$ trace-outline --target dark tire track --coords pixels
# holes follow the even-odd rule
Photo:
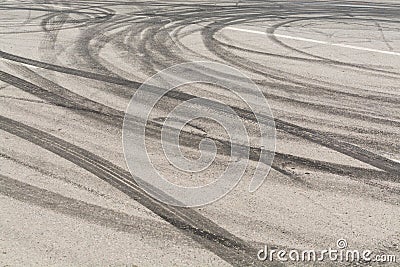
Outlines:
[[[345,96],[357,100],[373,101],[392,107],[400,103],[398,97],[354,92],[349,85],[346,92],[335,90],[337,84],[271,68],[239,56],[231,51],[251,53],[276,58],[281,55],[242,48],[218,40],[215,36],[217,32],[227,26],[242,23],[261,22],[271,19],[285,19],[282,23],[274,24],[269,31],[273,33],[276,29],[293,21],[303,21],[311,18],[356,19],[363,20],[362,16],[373,16],[373,21],[398,20],[400,5],[394,5],[386,12],[372,8],[353,8],[336,6],[346,1],[294,2],[270,1],[250,1],[236,5],[199,4],[189,3],[113,1],[94,2],[78,1],[73,3],[61,1],[54,3],[63,5],[66,9],[50,8],[39,1],[37,6],[5,6],[0,9],[16,9],[48,13],[30,20],[34,27],[42,26],[42,30],[29,32],[46,32],[44,43],[45,49],[51,49],[49,63],[39,61],[0,51],[0,58],[86,79],[99,89],[129,100],[142,83],[123,78],[118,74],[119,68],[102,59],[101,52],[108,45],[112,45],[114,52],[129,51],[136,55],[126,58],[124,62],[133,64],[145,74],[150,75],[172,64],[185,62],[185,51],[191,51],[177,40],[180,45],[176,46],[169,30],[181,30],[191,25],[206,26],[173,37],[180,38],[194,34],[202,35],[205,48],[222,63],[226,62],[264,77],[270,81],[260,80],[258,84],[268,87],[272,86],[287,92],[300,92],[305,95],[317,92],[323,97]],[[0,129],[31,142],[71,162],[104,180],[159,216],[204,247],[234,266],[263,265],[257,261],[257,251],[245,241],[233,235],[194,210],[167,206],[151,198],[134,183],[130,173],[98,156],[52,135],[0,115]],[[400,163],[359,147],[360,139],[339,133],[332,133],[300,126],[288,117],[274,119],[277,129],[341,153],[380,169],[373,170],[309,159],[276,152],[273,168],[294,180],[298,178],[296,173],[290,171],[287,165],[291,165],[320,173],[335,174],[380,188],[391,194],[399,194],[398,190],[380,182],[400,182]],[[0,70],[0,80],[58,106],[113,127],[121,128],[125,113],[81,96],[25,67],[10,63],[21,78]],[[79,207],[95,208],[28,185],[0,175],[0,192],[16,199],[50,209],[58,201],[65,201],[71,205],[71,210],[62,206],[54,211],[73,216]],[[399,126],[398,116],[387,118],[373,112],[347,108],[341,109],[333,105],[326,105],[285,97],[274,92],[265,96],[291,105],[342,117],[363,120],[393,128],[381,131],[387,139],[393,136],[392,129]],[[386,78],[395,79],[399,74],[366,66],[336,61],[298,51],[274,39],[277,44],[312,58],[308,59],[285,56],[281,59],[328,65],[377,74],[383,74]],[[79,32],[75,50],[65,55],[72,60],[73,68],[57,65],[57,52],[58,32],[73,28]],[[203,136],[182,131],[182,145],[196,149]],[[93,222],[99,220],[107,226],[124,231],[124,226],[115,224],[111,217],[100,218],[97,213],[83,219]],[[162,124],[150,120],[146,135],[159,140]],[[170,92],[165,97],[181,102],[197,97],[188,93]],[[253,114],[247,110],[232,107],[247,123],[257,123]],[[230,144],[223,140],[211,138],[218,144],[218,154],[229,156]],[[258,161],[260,149],[251,147],[249,160]],[[127,9],[140,7],[141,10],[118,15],[121,6]],[[349,132],[363,130],[358,124],[347,129],[343,126],[341,130]],[[134,231],[129,218],[124,218],[130,231]],[[206,103],[211,110],[216,110],[212,100]],[[49,203],[40,199],[41,193],[49,198]],[[263,118],[265,123],[271,123],[271,118]],[[376,129],[365,129],[371,135]],[[160,92],[161,88],[153,88],[154,92]],[[139,118],[133,118],[137,123],[142,123]],[[312,120],[306,117],[302,122]],[[385,197],[376,196],[380,201]],[[132,72],[133,77],[141,77]],[[205,58],[200,52],[197,56]],[[144,54],[140,58],[137,53]]]
[[[337,140],[328,136],[324,133],[302,127],[275,118],[275,124],[278,129],[321,145],[371,165],[380,169],[399,176],[400,180],[400,163],[388,159],[351,144]],[[37,96],[50,102],[54,102],[54,95],[51,93],[31,83],[4,72],[0,71],[0,80],[15,86],[25,91],[29,91],[33,93]],[[87,104],[76,106],[76,99],[66,98],[65,96],[56,100],[55,104],[82,110],[91,110]],[[186,101],[195,97],[195,96],[189,94],[172,91],[164,95],[166,96],[181,101]],[[249,121],[257,123],[253,114],[246,110],[231,106],[231,107],[240,117]],[[120,111],[115,114],[116,110],[103,106],[108,109],[113,116],[123,115]],[[208,99],[207,103],[210,108],[215,108],[214,102]],[[89,104],[96,106],[101,105],[93,101],[85,99],[82,101],[89,101]],[[271,118],[266,118],[260,115],[261,118],[266,122],[271,121]],[[155,90],[163,90],[161,89],[155,88]],[[98,109],[96,112],[99,113]]]
[[[17,200],[26,203],[35,205],[54,212],[81,219],[82,220],[105,227],[114,229],[118,231],[129,233],[136,233],[139,231],[145,231],[147,235],[157,238],[158,235],[163,235],[168,234],[164,230],[161,224],[152,220],[130,215],[103,207],[67,197],[17,180],[0,174],[0,194]]]
[[[10,133],[35,144],[65,159],[90,172],[105,181],[162,218],[226,261],[235,266],[260,266],[264,265],[256,260],[257,250],[253,248],[243,240],[233,235],[198,213],[192,209],[172,207],[159,202],[152,198],[133,182],[132,178],[130,173],[95,155],[85,150],[51,135],[0,115],[0,129]]]

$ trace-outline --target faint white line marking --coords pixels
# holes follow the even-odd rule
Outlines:
[[[26,67],[35,69],[39,69],[40,67],[35,66],[23,63],[20,63],[20,65],[22,65]]]
[[[398,52],[379,50],[375,49],[356,46],[337,43],[332,43],[324,41],[317,40],[299,37],[285,35],[279,34],[271,34],[264,32],[245,29],[243,29],[232,27],[227,27],[223,29],[228,29],[230,30],[246,32],[250,33],[275,36],[281,38],[295,40],[307,42],[317,43],[320,44],[333,46],[346,48],[365,51],[378,53],[390,55],[400,56],[400,53]]]
[[[335,5],[335,7],[350,7],[367,8],[372,8],[385,9],[389,9],[396,8],[398,7],[382,6],[366,5],[356,5],[346,4],[343,4],[339,5]]]

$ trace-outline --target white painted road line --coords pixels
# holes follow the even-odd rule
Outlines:
[[[367,5],[359,5],[345,4],[342,4],[338,5],[334,5],[334,7],[348,7],[365,8],[372,8],[377,9],[375,8],[382,9],[392,9],[397,8],[399,7],[383,6]]]
[[[269,35],[281,38],[295,40],[307,42],[317,43],[320,44],[333,46],[364,51],[365,51],[384,54],[391,55],[400,56],[400,52],[387,51],[383,50],[379,50],[375,49],[356,46],[344,44],[336,43],[334,43],[323,41],[311,39],[299,37],[285,35],[279,34],[270,34],[266,32],[244,29],[232,27],[227,27],[223,29],[225,29],[244,32],[258,34],[265,35]]]

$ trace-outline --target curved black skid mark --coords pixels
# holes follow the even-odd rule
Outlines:
[[[35,144],[65,159],[90,172],[108,183],[153,212],[192,238],[206,248],[234,266],[261,266],[265,265],[257,260],[257,249],[253,248],[245,241],[235,236],[192,209],[175,207],[169,206],[152,198],[146,193],[134,182],[130,173],[126,171],[106,160],[90,152],[49,134],[16,121],[2,116],[0,116],[0,129],[10,133]]]

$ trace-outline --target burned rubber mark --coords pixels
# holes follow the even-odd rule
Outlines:
[[[137,186],[132,178],[130,173],[126,171],[106,160],[90,152],[49,134],[16,121],[2,116],[0,116],[0,129],[24,139],[41,147],[65,159],[90,172],[108,183],[153,212],[178,229],[192,238],[206,248],[217,255],[222,259],[235,266],[265,266],[257,260],[257,249],[253,248],[245,241],[235,236],[192,209],[172,207],[164,204],[152,198]],[[275,266],[282,266],[278,264]]]
[[[277,129],[305,139],[336,151],[395,175],[398,175],[400,181],[400,163],[391,160],[354,145],[329,137],[324,133],[314,130],[302,127],[275,118],[275,122]],[[39,97],[47,100],[54,101],[54,94],[44,90],[37,86],[29,82],[4,72],[0,71],[0,80],[15,86],[23,90],[27,90],[27,89]],[[195,98],[195,96],[188,94],[174,91],[170,91],[164,96],[182,101],[186,101]],[[239,108],[231,106],[232,109],[242,118],[253,122],[257,122],[253,114],[249,111]],[[75,101],[64,97],[55,101],[58,103],[64,102],[67,107],[89,110],[87,106],[77,105]],[[211,100],[206,100],[207,106],[215,110],[216,103]],[[156,91],[163,90],[162,88],[151,88]],[[271,120],[271,118],[262,118],[266,121]],[[118,110],[117,115],[121,114]],[[93,111],[98,113],[100,111]]]

